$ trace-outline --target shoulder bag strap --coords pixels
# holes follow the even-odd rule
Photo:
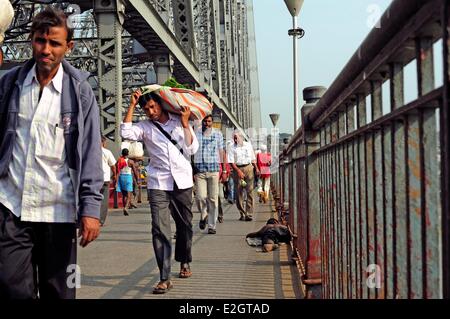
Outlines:
[[[178,143],[178,142],[173,139],[170,134],[163,129],[160,125],[160,124],[155,121],[151,121],[161,132],[164,136],[171,141],[173,145],[175,145],[180,152],[182,154],[183,154],[183,150]]]

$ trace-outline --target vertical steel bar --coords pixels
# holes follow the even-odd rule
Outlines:
[[[358,137],[355,137],[352,143],[352,150],[353,172],[354,170],[353,179],[353,195],[354,209],[353,214],[354,226],[353,230],[354,234],[353,240],[354,254],[354,278],[355,282],[354,289],[354,298],[361,298],[361,284],[362,280],[360,262],[361,258],[360,237],[360,180],[359,176],[358,141]]]
[[[327,158],[327,166],[328,174],[327,179],[329,199],[329,224],[330,232],[328,235],[329,250],[330,262],[329,269],[330,267],[330,282],[331,296],[333,299],[337,298],[337,280],[335,268],[336,252],[336,244],[335,237],[336,231],[334,223],[335,218],[334,216],[335,208],[334,185],[333,177],[334,169],[333,170],[334,162],[334,151],[331,147],[331,149],[327,150],[328,155]],[[328,130],[328,141],[331,142],[333,133],[333,125],[330,121],[327,126]]]
[[[386,286],[385,275],[386,271],[385,266],[385,230],[386,226],[385,219],[385,196],[384,174],[383,165],[385,162],[385,154],[383,148],[383,128],[381,128],[375,132],[374,143],[374,156],[375,164],[374,171],[375,193],[375,227],[376,239],[375,243],[376,247],[375,251],[376,263],[380,270],[381,287],[376,287],[376,297],[380,299],[385,299],[385,290]]]
[[[319,166],[319,196],[320,232],[320,236],[321,246],[320,244],[321,260],[320,268],[321,274],[321,289],[322,297],[326,299],[327,298],[326,289],[327,282],[326,279],[327,274],[325,268],[327,256],[324,249],[325,245],[324,235],[326,232],[326,227],[325,218],[326,214],[325,199],[324,176],[323,152],[319,152],[317,156],[318,156]],[[320,147],[324,146],[324,138],[325,130],[323,126],[320,129]]]
[[[332,193],[330,178],[330,159],[331,155],[329,149],[326,152],[326,164],[325,162],[326,170],[326,182],[327,204],[326,202],[327,208],[327,232],[326,237],[327,257],[328,265],[327,263],[328,275],[328,288],[330,298],[334,298],[334,272],[332,263],[333,263],[333,245],[331,237],[333,233],[332,224],[332,196],[331,191]]]
[[[336,298],[342,299],[342,294],[343,280],[341,266],[342,268],[341,239],[340,235],[341,233],[340,221],[339,192],[339,178],[338,174],[339,156],[337,147],[333,147],[332,179],[333,187],[333,212],[334,234],[334,238],[333,238],[335,250],[335,261],[334,265],[335,269],[336,291]]]
[[[345,168],[345,145],[340,144],[337,148],[338,150],[338,178],[339,192],[338,203],[339,207],[340,229],[341,254],[342,258],[340,263],[341,267],[342,281],[342,297],[346,300],[348,297],[349,280],[348,271],[348,265],[347,238],[347,221],[346,217],[347,211],[347,202],[345,188],[346,190],[345,177],[346,173]],[[338,134],[339,138],[343,137],[346,133],[345,116],[345,112],[339,112],[338,117]]]
[[[393,199],[393,182],[394,184],[393,175],[393,164],[394,162],[392,144],[392,133],[393,127],[391,122],[388,126],[384,127],[383,142],[383,153],[384,158],[383,165],[384,172],[383,176],[384,182],[385,204],[384,202],[385,210],[384,222],[385,226],[385,255],[384,253],[385,261],[384,265],[385,267],[385,275],[383,276],[385,285],[385,298],[390,299],[394,299],[394,284],[395,280],[394,275],[394,231],[393,208],[394,204]]]
[[[367,300],[368,296],[368,288],[366,285],[366,270],[369,264],[368,242],[367,209],[367,183],[368,175],[367,177],[366,154],[366,138],[363,134],[359,139],[359,146],[360,184],[360,221],[361,229],[360,227],[361,249],[361,272],[362,298]]]
[[[405,163],[406,157],[406,146],[405,141],[406,137],[405,128],[406,124],[403,120],[395,122],[394,144],[393,148],[394,154],[394,162],[395,180],[394,184],[395,190],[395,223],[394,227],[396,236],[395,239],[395,261],[396,291],[395,298],[408,298],[408,265],[406,256],[408,251],[407,234],[407,201],[406,196],[407,192],[406,175],[406,167]]]
[[[348,230],[348,240],[349,238],[348,247],[350,262],[350,298],[355,299],[356,297],[356,261],[355,230],[355,195],[354,174],[355,170],[353,149],[354,147],[354,139],[353,139],[347,143],[347,165],[348,169],[347,182],[347,195],[349,203],[347,212],[349,221]],[[354,112],[354,105],[352,105],[347,107],[346,117],[347,115],[347,132],[354,131],[355,127]]]
[[[367,109],[365,96],[360,94],[361,95],[357,95],[357,110],[356,108],[357,114],[357,128],[361,128],[363,126],[367,124],[367,115],[366,117]]]
[[[367,237],[365,212],[366,214],[366,181],[367,179],[365,171],[365,153],[364,136],[357,137],[357,148],[356,152],[357,156],[357,169],[358,173],[357,182],[358,188],[357,199],[358,207],[357,214],[358,214],[356,222],[358,226],[357,232],[358,240],[358,257],[359,262],[358,269],[358,298],[367,298],[366,274],[367,260],[367,252],[366,239]],[[367,111],[366,100],[364,95],[357,95],[357,129],[367,124],[367,117],[366,115]]]
[[[423,38],[416,38],[416,49],[417,69],[418,89],[418,93],[419,97],[424,95],[429,92],[433,90],[435,86],[434,79],[434,66],[433,43],[433,39],[430,37]]]
[[[423,156],[424,175],[422,181],[422,190],[424,187],[424,211],[423,218],[425,241],[424,245],[425,263],[424,267],[425,271],[425,298],[443,298],[442,280],[443,276],[443,269],[441,260],[442,256],[442,240],[441,235],[442,233],[440,221],[442,219],[441,210],[441,194],[445,197],[449,196],[440,192],[440,182],[439,177],[440,175],[438,149],[438,138],[436,126],[437,120],[436,111],[426,109],[423,113],[423,129],[421,133],[423,144],[423,148],[422,152]]]
[[[365,142],[366,148],[366,165],[367,187],[367,209],[366,213],[367,223],[367,238],[368,258],[368,262],[366,267],[376,263],[375,258],[375,201],[374,197],[375,193],[374,176],[374,151],[373,132],[371,132],[366,134]],[[374,288],[369,287],[369,294],[368,298],[372,299],[376,297],[375,290]],[[374,105],[372,105],[372,109],[374,109]]]
[[[383,115],[382,106],[382,82],[380,81],[375,81],[375,80],[370,82],[371,84],[371,104],[372,118],[372,122],[379,118]]]
[[[321,244],[320,248],[321,252],[321,262],[320,266],[321,276],[321,291],[322,297],[326,299],[327,297],[325,290],[326,284],[326,273],[324,265],[326,264],[326,259],[327,257],[324,250],[325,242],[324,243],[325,225],[325,215],[326,215],[324,203],[325,192],[324,191],[324,178],[323,153],[318,153],[319,167],[319,195],[320,193],[319,200],[319,204],[320,204],[319,208],[320,220],[319,219],[320,225],[320,238]],[[320,129],[321,142],[322,144],[323,127]]]
[[[390,66],[390,100],[391,110],[396,109],[404,105],[404,78],[403,65],[399,63],[391,63]]]
[[[334,284],[333,279],[333,262],[332,245],[331,236],[333,232],[332,227],[332,210],[331,206],[332,200],[331,194],[330,171],[330,151],[326,149],[325,154],[325,172],[326,194],[327,200],[326,204],[327,210],[327,233],[325,234],[326,238],[327,258],[328,280],[327,278],[328,288],[328,294],[329,298],[334,298],[333,291]],[[328,144],[330,140],[331,134],[331,123],[325,123],[326,139],[326,143]]]
[[[368,208],[368,215],[370,258],[370,263],[376,264],[377,268],[382,270],[382,276],[384,273],[383,268],[377,255],[382,253],[379,244],[380,240],[383,235],[383,230],[378,231],[378,223],[382,227],[383,202],[382,177],[382,164],[381,157],[382,151],[380,130],[378,129],[370,135],[372,146],[368,146],[368,162],[372,176],[372,184],[369,183],[373,189],[369,194]],[[372,115],[372,122],[382,116],[382,81],[371,81],[371,93]],[[370,297],[378,298],[380,290],[377,286],[369,291],[373,293]],[[370,161],[372,162],[370,166]]]
[[[342,263],[340,257],[342,256],[341,251],[340,233],[339,202],[339,196],[338,189],[339,185],[338,180],[338,170],[339,160],[338,151],[336,146],[332,147],[333,152],[332,165],[332,175],[333,197],[333,223],[334,233],[333,231],[334,239],[333,237],[335,252],[334,267],[336,287],[336,298],[342,299],[342,291],[341,289],[343,281],[342,280],[342,274],[341,267]],[[332,141],[336,141],[338,137],[338,120],[333,118],[332,127]]]

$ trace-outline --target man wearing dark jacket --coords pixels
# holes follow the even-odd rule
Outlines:
[[[63,56],[73,48],[73,31],[68,27],[66,15],[61,11],[48,7],[34,17],[31,29],[31,41],[34,57],[23,66],[12,69],[0,79],[0,120],[5,126],[0,128],[0,298],[75,298],[75,289],[79,284],[76,280],[79,269],[76,265],[76,223],[80,225],[80,244],[83,248],[98,237],[100,225],[99,220],[102,196],[100,192],[103,182],[99,114],[93,91],[86,80],[88,75],[80,72],[65,61]]]

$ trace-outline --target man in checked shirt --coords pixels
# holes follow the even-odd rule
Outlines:
[[[194,163],[198,171],[195,176],[196,192],[196,197],[201,215],[199,226],[202,230],[206,228],[206,222],[208,222],[208,234],[216,234],[216,225],[218,216],[218,204],[219,184],[219,180],[224,181],[229,177],[226,168],[227,163],[223,140],[223,136],[221,132],[213,127],[213,119],[210,114],[203,119],[201,131],[196,133],[199,144],[199,150],[194,156]],[[220,165],[222,165],[221,173],[219,177]]]
[[[66,15],[62,11],[48,7],[34,17],[31,27],[31,42],[34,57],[24,64],[9,71],[0,80],[0,295],[0,299],[55,299],[59,298],[74,299],[77,282],[71,278],[77,278],[76,253],[76,224],[80,224],[80,244],[83,248],[98,237],[100,225],[99,220],[102,196],[100,190],[103,184],[102,158],[98,108],[92,89],[87,81],[88,75],[76,69],[64,60],[64,56],[73,48],[73,31],[69,28]]]

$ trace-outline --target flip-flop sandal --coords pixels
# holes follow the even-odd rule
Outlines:
[[[179,278],[188,278],[192,276],[192,274],[191,270],[187,268],[182,268],[184,269],[181,269],[179,274]]]
[[[167,292],[172,288],[173,288],[173,285],[171,281],[166,281],[162,282],[159,282],[155,288],[154,286],[153,293],[154,294],[163,294]]]

